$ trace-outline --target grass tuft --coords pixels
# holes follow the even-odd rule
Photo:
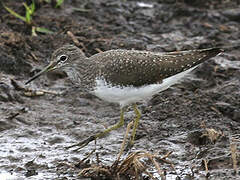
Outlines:
[[[57,0],[55,7],[55,8],[59,8],[64,2],[64,0]]]
[[[36,32],[46,33],[45,34],[53,33],[53,32],[45,28],[41,27],[36,27],[33,25],[33,21],[32,19],[34,18],[32,18],[35,12],[36,8],[34,0],[31,1],[33,2],[29,5],[28,5],[25,3],[23,3],[23,5],[25,8],[25,16],[26,17],[22,16],[10,8],[6,6],[2,3],[3,6],[10,14],[23,21],[33,29],[31,29],[32,35],[33,36],[37,36],[37,34]],[[62,3],[60,1],[59,3],[61,3],[60,5],[63,3],[63,0],[62,1]]]

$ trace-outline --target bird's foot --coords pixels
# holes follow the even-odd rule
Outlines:
[[[80,142],[67,147],[65,148],[68,149],[75,147],[79,147],[73,151],[77,151],[82,148],[89,144],[91,142],[95,140],[96,140],[96,136],[94,135],[92,136],[91,136],[84,140]]]
[[[125,150],[129,151],[130,150],[133,148],[134,144],[134,142],[133,144],[131,140],[130,142],[128,142],[125,148]]]

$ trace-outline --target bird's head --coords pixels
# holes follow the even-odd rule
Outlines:
[[[73,45],[65,45],[60,48],[54,51],[54,53],[53,53],[49,64],[38,73],[28,80],[25,84],[27,84],[29,83],[43,74],[47,72],[52,71],[58,69],[65,69],[73,66],[75,61],[80,59],[84,59],[86,58],[82,51],[77,47]]]

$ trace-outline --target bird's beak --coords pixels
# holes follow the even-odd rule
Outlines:
[[[38,73],[28,80],[25,84],[25,85],[29,83],[34,80],[40,76],[45,73],[53,70],[56,69],[55,64],[56,63],[52,62],[50,64],[43,69]]]

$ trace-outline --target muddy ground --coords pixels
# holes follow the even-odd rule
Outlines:
[[[239,46],[240,33],[240,0],[223,1],[205,0],[163,0],[136,1],[132,0],[66,0],[61,8],[55,8],[52,4],[36,1],[37,8],[33,18],[33,25],[46,28],[54,32],[53,34],[44,34],[40,33],[36,36],[31,36],[31,28],[22,21],[11,15],[0,5],[0,132],[0,179],[52,179],[65,180],[82,179],[77,174],[84,168],[92,165],[105,166],[108,170],[116,159],[122,142],[126,126],[134,117],[134,111],[129,107],[125,116],[126,122],[125,127],[121,128],[77,151],[65,148],[86,138],[116,123],[119,119],[119,105],[107,103],[95,97],[85,93],[82,89],[71,84],[64,72],[59,71],[45,75],[25,87],[24,82],[46,65],[53,51],[57,48],[67,43],[75,44],[88,56],[111,49],[132,49],[164,52],[215,47]],[[164,162],[156,159],[166,179],[240,179],[240,175],[236,170],[240,164],[239,156],[240,104],[240,55],[239,48],[226,48],[225,52],[203,64],[177,85],[153,97],[151,101],[138,104],[142,112],[141,124],[137,131],[137,136],[133,149],[124,152],[122,160],[132,152],[143,150],[161,157],[171,152]],[[21,0],[13,1],[4,0],[4,4],[24,16],[24,8]],[[23,87],[38,91],[43,90],[51,91],[38,96],[26,96],[26,90],[17,88],[14,82],[18,83]],[[107,176],[102,173],[93,173],[90,177],[94,179],[114,179],[111,175]],[[151,162],[147,161],[148,169],[156,178],[161,179],[156,169]],[[134,176],[130,171],[119,177],[122,179],[129,179]],[[94,149],[97,149],[86,161],[82,162],[83,158]],[[142,179],[150,179],[148,175],[139,173],[138,177]]]

